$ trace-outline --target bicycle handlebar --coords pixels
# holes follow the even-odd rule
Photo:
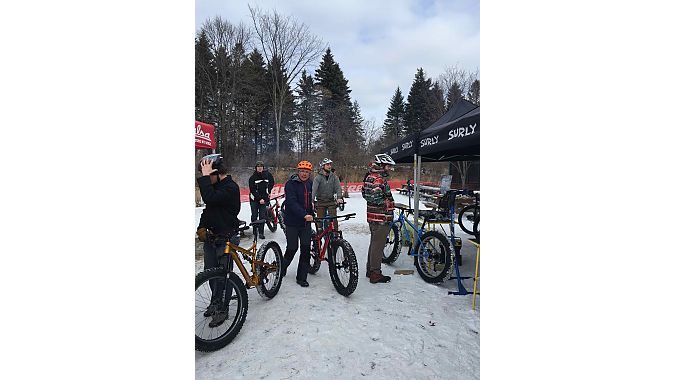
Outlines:
[[[351,214],[332,216],[327,216],[320,218],[314,218],[314,221],[318,221],[335,219],[342,218],[346,218],[346,220],[351,218],[355,216],[356,214],[357,213],[351,213]]]
[[[286,197],[285,196],[285,194],[280,194],[274,197],[270,197],[270,199],[271,201],[277,199]]]

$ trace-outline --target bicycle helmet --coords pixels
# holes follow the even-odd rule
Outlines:
[[[201,161],[209,160],[212,161],[212,168],[216,169],[221,174],[225,174],[226,170],[224,161],[222,155],[217,153],[213,153],[203,157]]]
[[[396,165],[396,164],[392,158],[387,154],[376,154],[375,157],[375,163],[382,165]]]
[[[303,169],[312,170],[313,168],[313,166],[311,162],[304,160],[302,161],[300,161],[297,166],[297,169]]]
[[[264,167],[266,166],[264,164],[263,161],[259,160],[257,162],[256,160],[255,167],[261,166]]]
[[[325,164],[332,164],[333,162],[332,160],[328,158],[325,158],[321,161],[320,166],[322,169]]]

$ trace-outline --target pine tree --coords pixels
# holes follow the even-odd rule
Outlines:
[[[209,43],[206,34],[203,30],[199,35],[195,42],[195,119],[207,123],[213,123],[214,119],[213,100],[211,90],[211,82],[214,76],[214,57],[209,47]]]
[[[403,96],[399,87],[398,86],[391,100],[390,104],[383,127],[384,133],[383,138],[386,144],[389,144],[404,136],[404,122],[405,106]]]
[[[409,92],[405,109],[404,122],[407,134],[418,132],[427,127],[439,118],[434,109],[431,79],[425,79],[425,75],[423,69],[419,68],[417,72],[413,83]]]
[[[467,99],[471,102],[477,105],[480,105],[480,82],[477,78],[477,80],[473,81],[471,85],[467,95]]]
[[[298,128],[298,149],[301,157],[312,151],[317,139],[315,135],[316,129],[319,119],[318,113],[319,103],[318,95],[313,78],[303,69],[298,86],[298,92],[296,112],[296,121]]]
[[[324,148],[329,156],[336,157],[345,150],[345,146],[349,146],[353,141],[346,138],[358,135],[353,117],[352,103],[349,95],[351,91],[341,69],[334,59],[331,51],[328,47],[315,74],[315,80],[320,93],[320,125]]]
[[[453,105],[456,102],[463,97],[462,91],[460,86],[458,82],[454,81],[451,85],[446,97],[446,110],[449,110]]]
[[[446,111],[444,100],[443,91],[440,86],[439,82],[434,82],[432,88],[428,94],[430,96],[428,104],[429,110],[429,116],[432,124],[439,119]]]

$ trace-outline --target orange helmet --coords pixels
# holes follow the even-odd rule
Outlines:
[[[297,166],[297,169],[303,169],[312,170],[313,168],[313,166],[311,162],[304,160],[302,161],[300,161]]]

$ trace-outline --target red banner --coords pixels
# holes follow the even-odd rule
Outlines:
[[[348,193],[360,193],[363,186],[363,182],[351,183],[347,183],[347,189]],[[284,184],[275,184],[271,192],[270,197],[273,198],[280,194],[284,194]],[[249,198],[250,190],[247,188],[240,188],[240,202],[246,202],[250,200]],[[406,184],[406,181],[402,180],[393,180],[388,182],[392,191],[397,188],[399,188]],[[421,182],[421,184],[425,185],[434,185],[430,182]],[[341,183],[341,187],[344,187],[344,183]]]
[[[214,136],[215,127],[212,125],[204,123],[195,120],[195,149],[215,149],[215,134]]]

